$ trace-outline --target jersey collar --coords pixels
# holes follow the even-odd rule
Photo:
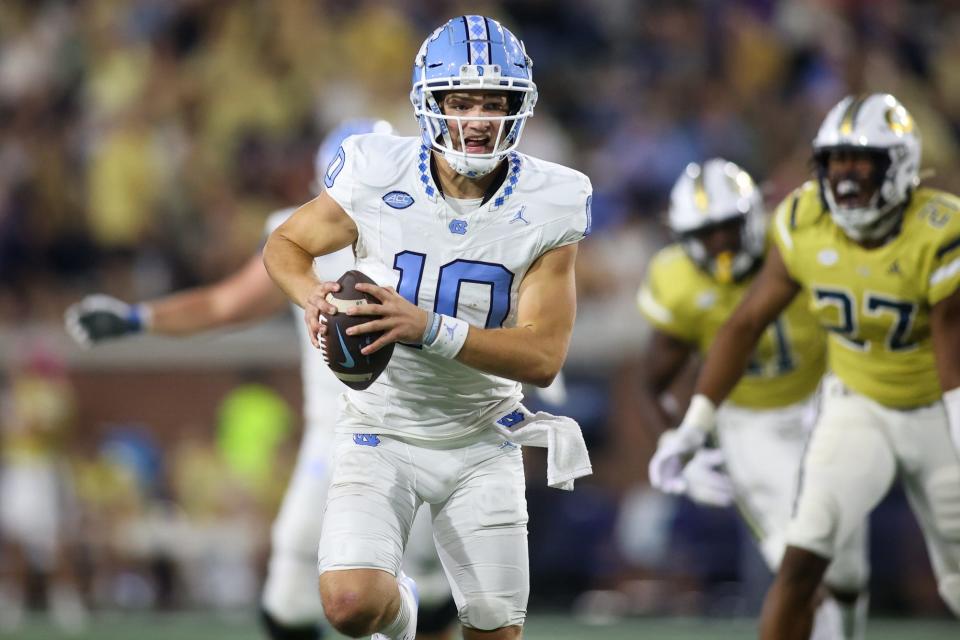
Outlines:
[[[520,154],[514,151],[507,155],[508,169],[507,174],[494,196],[487,201],[486,206],[488,210],[494,211],[504,206],[516,190],[523,163]],[[441,191],[435,183],[430,168],[430,149],[421,144],[418,156],[418,163],[419,181],[428,199],[434,203],[441,195]]]

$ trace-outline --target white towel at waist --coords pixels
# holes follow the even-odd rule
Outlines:
[[[572,418],[554,415],[544,412],[532,413],[522,405],[518,405],[510,412],[498,418],[493,425],[496,431],[507,440],[522,446],[547,447],[547,480],[548,486],[565,490],[574,490],[574,480],[592,473],[592,466],[579,424]]]

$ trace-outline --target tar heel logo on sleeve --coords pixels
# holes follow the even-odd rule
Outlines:
[[[386,204],[392,208],[400,210],[405,209],[412,205],[414,202],[414,198],[409,194],[403,191],[391,191],[383,196],[382,199]]]

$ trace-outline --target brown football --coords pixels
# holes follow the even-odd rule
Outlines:
[[[346,329],[374,320],[380,316],[349,316],[344,312],[351,306],[367,304],[378,304],[378,300],[371,295],[357,290],[354,286],[359,283],[377,284],[362,272],[350,269],[337,280],[341,287],[339,291],[328,294],[326,300],[338,308],[338,313],[332,315],[320,314],[327,327],[325,335],[321,337],[321,346],[324,359],[335,375],[345,384],[351,388],[360,390],[368,388],[384,370],[389,362],[394,348],[393,342],[369,356],[361,353],[361,349],[381,336],[383,332],[377,332],[351,336],[346,334]]]

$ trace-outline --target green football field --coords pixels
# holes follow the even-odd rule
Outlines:
[[[524,636],[525,640],[742,640],[756,637],[752,621],[673,619],[632,619],[609,625],[585,625],[568,617],[540,614],[529,618]],[[244,616],[227,617],[199,614],[154,615],[105,614],[98,616],[86,634],[69,638],[91,640],[262,640],[254,620]],[[870,640],[956,640],[960,637],[960,623],[948,620],[871,620],[867,635]],[[63,636],[43,619],[33,619],[17,633],[0,637],[27,640],[54,640]]]

